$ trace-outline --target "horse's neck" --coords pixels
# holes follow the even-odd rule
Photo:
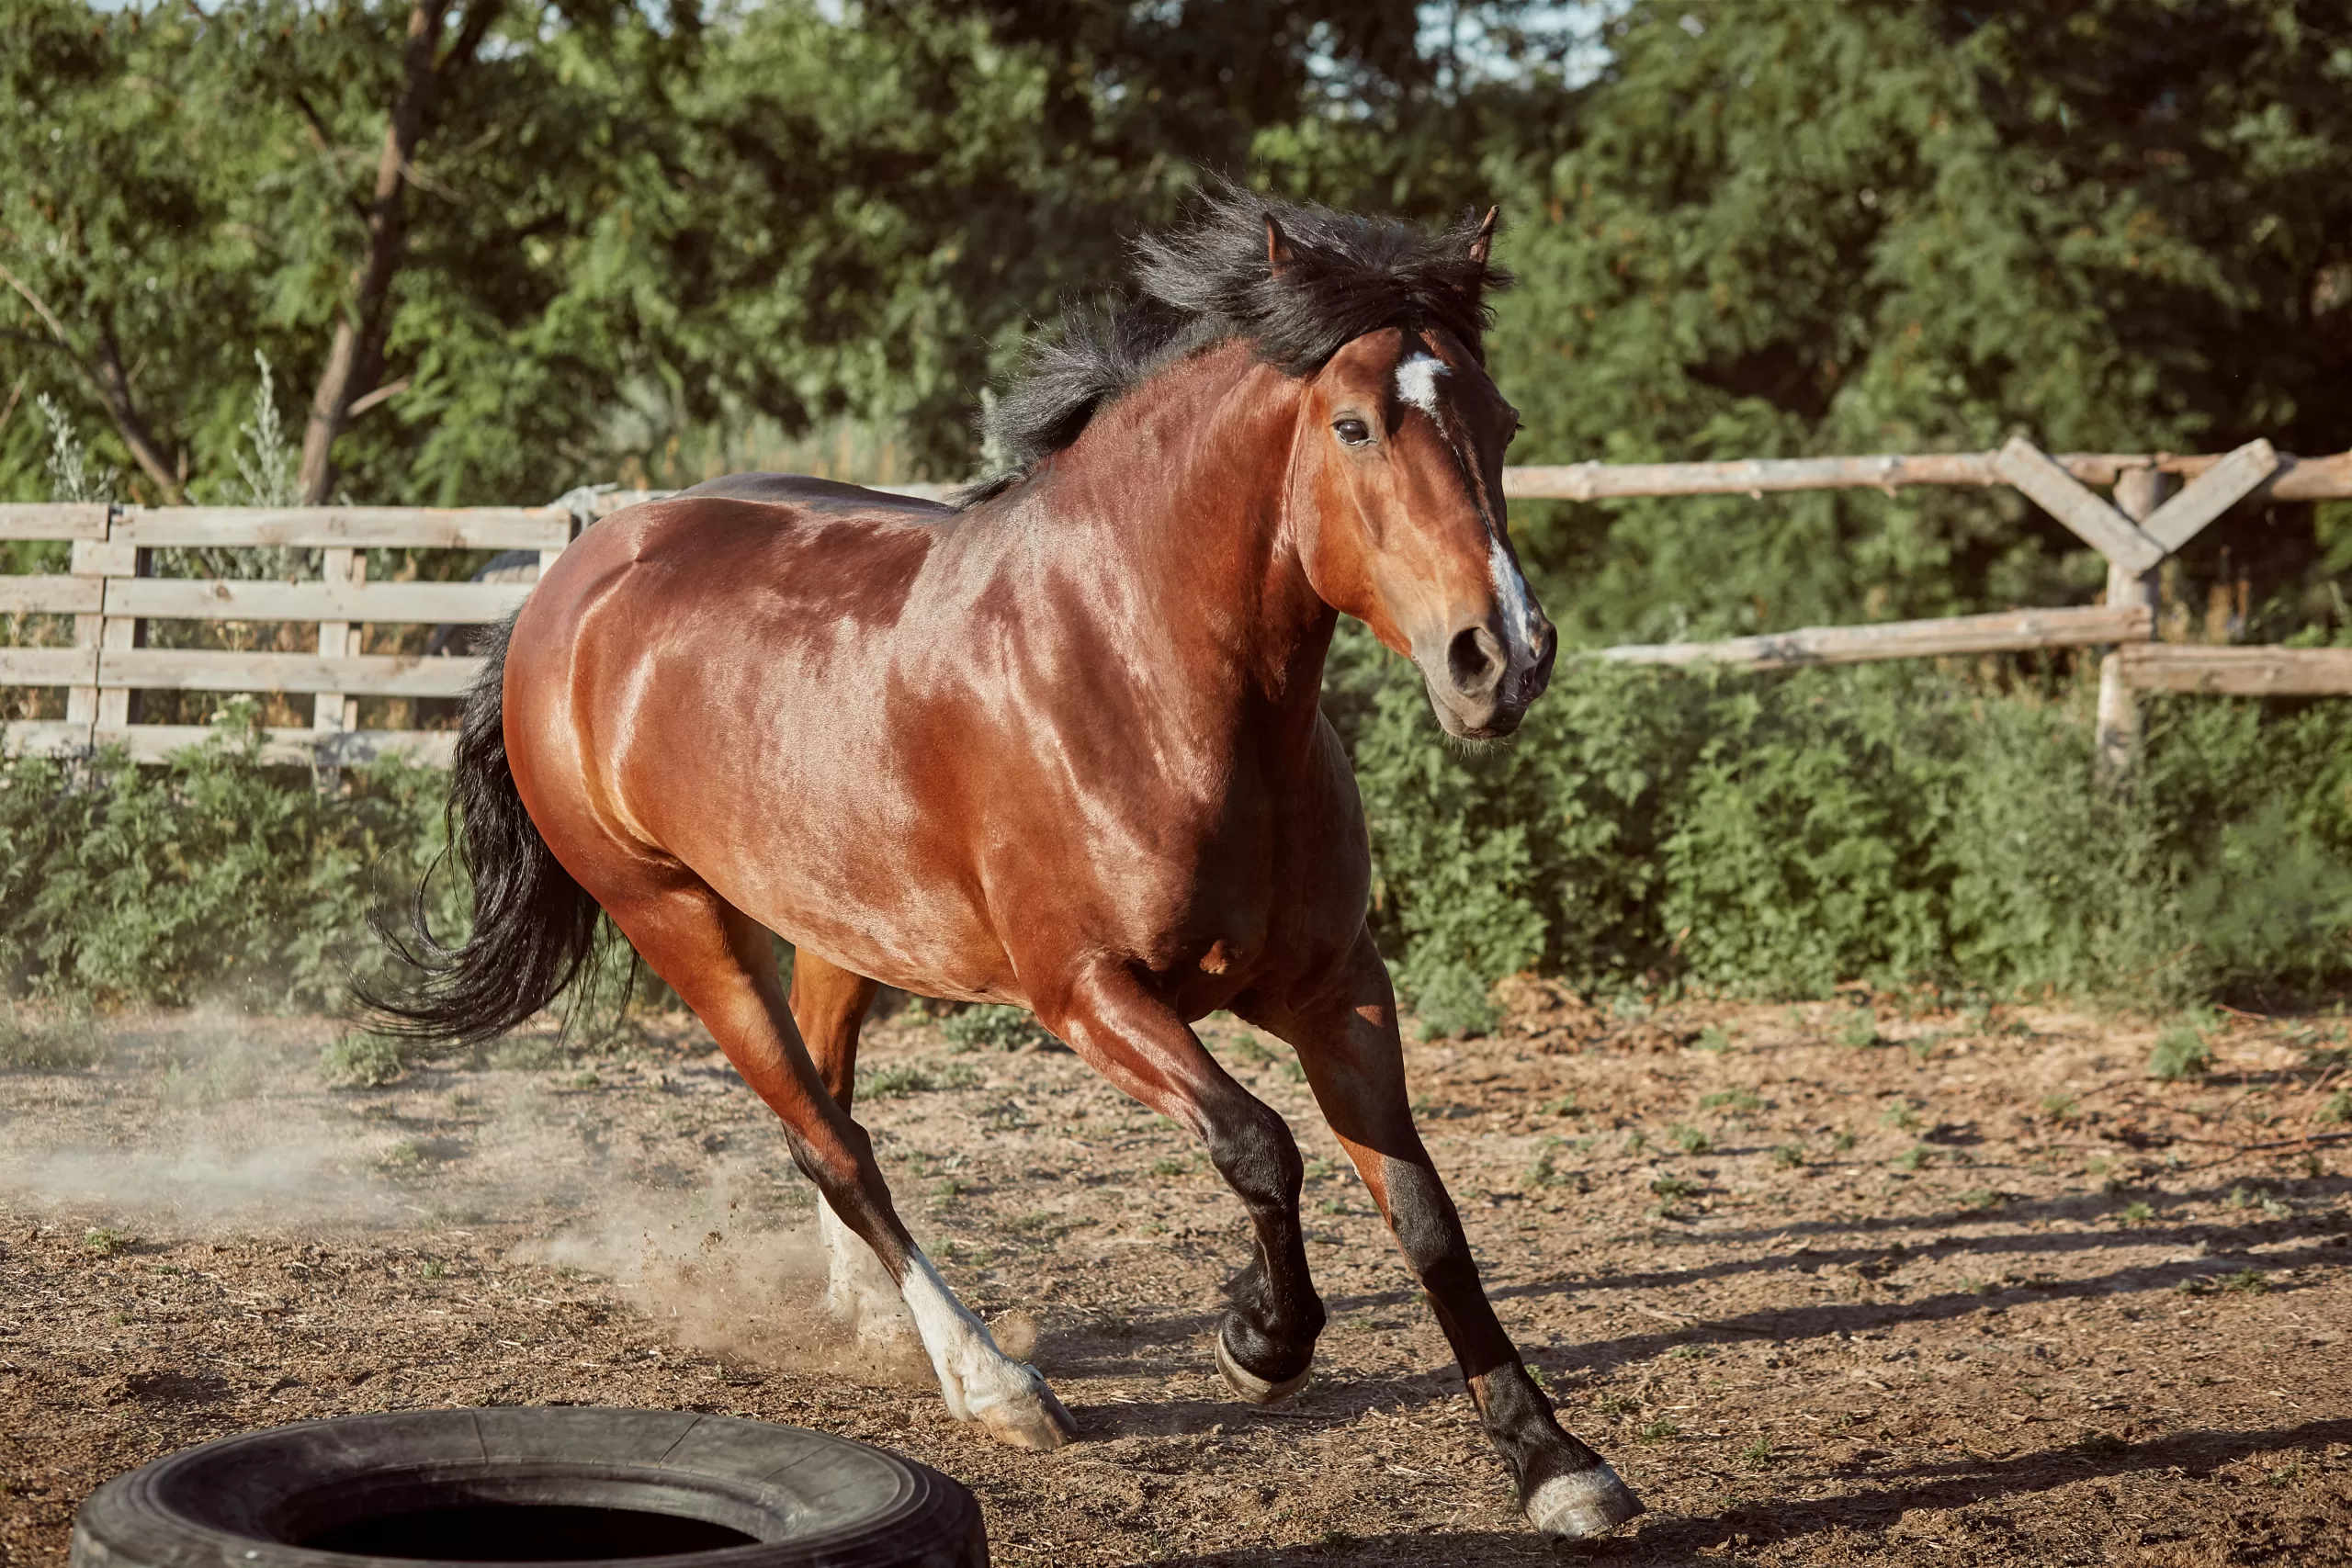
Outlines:
[[[1114,406],[1071,448],[1057,457],[1057,495],[1082,513],[1096,566],[1125,608],[1154,627],[1166,657],[1137,649],[1160,700],[1274,729],[1303,742],[1315,724],[1323,666],[1336,617],[1307,581],[1287,502],[1292,443],[1297,412],[1297,387],[1238,345],[1225,345],[1173,367]]]

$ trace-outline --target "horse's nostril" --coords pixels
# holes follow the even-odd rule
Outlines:
[[[1499,642],[1484,626],[1463,629],[1450,643],[1448,652],[1448,670],[1457,690],[1466,695],[1481,695],[1491,691],[1502,676],[1507,663]]]

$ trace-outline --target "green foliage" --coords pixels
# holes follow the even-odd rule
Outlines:
[[[1492,981],[1532,965],[1598,992],[1673,985],[1735,995],[1825,997],[1841,981],[2185,1000],[2234,992],[2313,988],[2352,976],[2352,710],[2340,704],[2168,699],[2150,703],[2144,774],[2132,794],[2095,784],[2089,682],[2006,688],[1914,665],[1761,676],[1567,665],[1512,744],[1464,752],[1433,743],[1417,673],[1346,646],[1336,654],[1331,711],[1351,735],[1377,866],[1374,921],[1404,993],[1437,1032],[1485,1028]],[[1880,1039],[1876,1020],[1858,1012],[1841,1035],[1858,1045]]]
[[[74,1015],[36,1021],[29,1019],[12,1003],[0,1000],[0,1069],[51,1071],[84,1069],[98,1065],[106,1057],[106,1046],[87,1016]]]
[[[941,1034],[955,1050],[991,1049],[1008,1052],[1047,1049],[1058,1043],[1026,1009],[1010,1005],[977,1004],[947,1015],[939,1024]]]
[[[184,1004],[210,998],[262,1006],[342,1007],[351,964],[372,962],[377,950],[367,916],[380,889],[412,887],[442,848],[443,773],[387,761],[355,774],[340,788],[323,787],[308,773],[263,763],[259,723],[249,702],[226,705],[211,738],[163,768],[138,768],[113,752],[84,767],[28,757],[0,763],[0,973],[13,987],[113,1004]],[[435,929],[447,934],[464,929],[456,889],[441,877],[434,883]]]
[[[322,1074],[331,1086],[341,1088],[381,1088],[403,1077],[408,1064],[399,1043],[380,1035],[360,1032],[343,1036],[322,1048],[320,1064]]]
[[[2201,1076],[2212,1066],[2213,1055],[2198,1019],[2191,1017],[2178,1021],[2161,1032],[2152,1049],[2148,1064],[2148,1074],[2161,1080],[2173,1081]]]
[[[971,1087],[980,1082],[978,1073],[967,1064],[951,1064],[935,1067],[915,1062],[859,1070],[854,1097],[867,1100],[888,1100],[920,1093]]]

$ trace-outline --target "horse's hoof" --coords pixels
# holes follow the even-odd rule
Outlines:
[[[1555,1476],[1540,1484],[1527,1500],[1523,1511],[1532,1526],[1545,1535],[1563,1540],[1579,1540],[1600,1534],[1645,1511],[1643,1505],[1606,1462],[1589,1470]]]
[[[1302,1390],[1311,1379],[1312,1363],[1292,1377],[1275,1382],[1257,1376],[1240,1366],[1228,1350],[1220,1328],[1214,1340],[1215,1359],[1219,1369],[1233,1392],[1245,1402],[1261,1404],[1271,1404],[1287,1398]]]
[[[1034,1399],[1007,1400],[983,1410],[978,1419],[992,1439],[1014,1448],[1039,1452],[1054,1451],[1079,1436],[1074,1418],[1051,1389],[1038,1379]]]

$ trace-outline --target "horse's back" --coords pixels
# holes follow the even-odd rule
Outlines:
[[[888,512],[933,517],[953,515],[956,509],[939,502],[808,475],[765,472],[729,475],[703,482],[679,492],[682,497],[717,497],[833,512]]]

